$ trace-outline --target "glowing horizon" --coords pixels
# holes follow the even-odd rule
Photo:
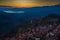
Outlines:
[[[7,0],[1,0],[0,3],[0,5],[10,6],[15,7],[29,7],[42,6],[49,6],[59,4],[60,2],[59,0],[54,0],[56,1],[52,0],[54,1],[50,0],[46,1],[48,0],[9,0],[11,1]]]

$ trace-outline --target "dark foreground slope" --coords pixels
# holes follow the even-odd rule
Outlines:
[[[58,6],[52,6],[40,7],[28,8],[10,8],[0,7],[0,36],[3,36],[10,33],[10,31],[14,29],[14,31],[17,25],[21,25],[22,23],[22,25],[26,23],[26,21],[25,23],[27,17],[30,21],[32,18],[40,18],[48,15],[49,14],[56,14],[60,15],[60,5],[56,5]],[[15,11],[13,12],[18,11],[24,11],[24,13],[8,13],[4,12],[5,10],[10,11]],[[56,17],[57,17],[57,16],[56,15]]]

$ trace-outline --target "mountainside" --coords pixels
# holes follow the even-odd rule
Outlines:
[[[49,15],[42,18],[41,21],[42,19],[41,24],[52,24],[56,23],[59,24],[60,22],[60,15],[54,14],[49,14]]]
[[[1,8],[0,6],[0,28],[1,32],[0,30],[1,34],[6,34],[10,32],[10,30],[14,29],[15,27],[16,29],[16,26],[21,24],[25,24],[26,19],[25,21],[26,18],[30,19],[35,18],[39,18],[47,16],[49,14],[58,14],[60,17],[60,6],[58,5],[56,6],[50,6],[40,7],[28,8],[7,8],[5,7]],[[20,11],[24,11],[24,13],[16,13]],[[7,13],[8,11],[10,13]],[[6,10],[7,12],[5,12]],[[57,17],[57,16],[56,15],[56,17]],[[48,19],[48,18],[47,17],[47,19]]]

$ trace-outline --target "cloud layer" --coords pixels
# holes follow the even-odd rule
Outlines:
[[[3,12],[8,13],[24,13],[24,11],[11,11],[7,10],[9,11],[4,10]]]

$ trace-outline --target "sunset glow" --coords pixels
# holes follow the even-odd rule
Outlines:
[[[14,7],[18,7],[19,9],[19,7],[24,8],[34,7],[39,6],[48,6],[55,5],[60,3],[60,1],[54,0],[56,1],[50,1],[52,0],[48,1],[42,0],[44,1],[40,0],[9,0],[11,1],[7,0],[5,1],[0,1],[0,5],[10,6]]]

